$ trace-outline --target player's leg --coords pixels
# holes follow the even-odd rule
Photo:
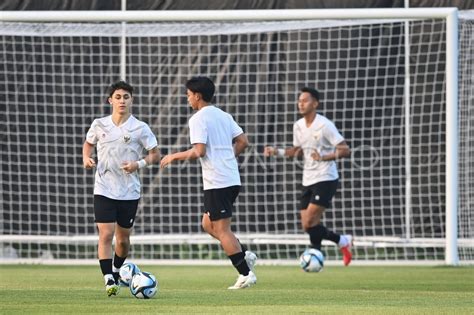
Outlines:
[[[113,274],[116,281],[118,282],[119,274],[120,269],[127,257],[129,253],[130,247],[130,238],[131,230],[133,226],[135,220],[139,199],[135,200],[131,200],[117,201],[119,208],[117,214],[117,223],[115,231],[115,251],[113,263]]]
[[[218,239],[213,229],[212,221],[211,221],[209,212],[207,212],[203,214],[201,224],[205,232],[207,233],[214,238],[218,240]]]
[[[118,292],[119,288],[113,276],[112,265],[112,243],[115,231],[115,219],[116,213],[114,201],[103,196],[95,195],[94,198],[94,214],[99,236],[98,245],[98,255],[100,267],[104,278],[107,296],[116,295]]]
[[[352,243],[352,237],[349,235],[340,235],[326,228],[321,222],[323,214],[326,208],[330,207],[332,199],[336,192],[338,180],[322,182],[310,186],[306,192],[306,198],[307,206],[302,197],[302,205],[306,205],[306,209],[301,211],[301,217],[303,229],[309,234],[311,243],[314,248],[320,249],[322,240],[326,239],[338,244],[343,255],[343,260],[345,265],[349,264],[352,258],[350,250]]]
[[[214,232],[220,242],[222,247],[232,263],[235,269],[238,271],[239,275],[235,284],[228,289],[241,289],[249,287],[256,284],[257,279],[255,273],[250,268],[246,258],[246,253],[242,251],[240,243],[233,232],[231,230],[231,218],[224,218],[212,222]]]
[[[113,272],[114,278],[118,283],[119,277],[119,273],[120,269],[127,257],[129,252],[130,246],[130,240],[131,228],[124,228],[117,224],[115,231],[115,250],[113,262]]]
[[[240,186],[233,186],[220,189],[204,190],[204,204],[206,212],[203,217],[202,223],[205,230],[214,237],[219,240],[224,251],[228,256],[236,270],[238,271],[239,277],[235,285],[229,289],[239,289],[251,286],[256,283],[256,277],[253,271],[251,271],[250,265],[247,260],[250,258],[254,258],[252,266],[255,264],[256,258],[255,254],[248,252],[247,254],[244,252],[240,243],[231,229],[231,221],[233,205],[239,193]],[[251,253],[253,257],[249,257]]]
[[[249,266],[250,270],[254,272],[254,267],[256,263],[257,257],[253,252],[249,251],[245,245],[241,243],[239,239],[237,237],[237,242],[239,243],[241,252],[245,253],[245,260]],[[213,223],[210,218],[210,214],[211,213],[207,212],[203,214],[202,221],[201,223],[204,230],[215,239],[219,240],[218,236],[215,234],[217,233],[214,229]],[[235,233],[234,236],[235,238]]]
[[[98,251],[98,255],[100,267],[104,278],[106,288],[106,292],[108,296],[116,295],[118,292],[118,287],[115,279],[113,275],[112,264],[112,243],[114,235],[115,223],[97,223],[98,233],[99,231]]]

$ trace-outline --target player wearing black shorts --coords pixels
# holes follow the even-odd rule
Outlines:
[[[122,80],[109,86],[109,102],[112,107],[112,115],[94,120],[87,134],[83,147],[83,166],[87,169],[96,168],[94,190],[94,207],[95,221],[99,232],[98,251],[99,264],[104,277],[108,296],[117,295],[119,287],[117,283],[119,270],[128,255],[130,244],[130,235],[134,222],[140,195],[140,181],[137,170],[144,167],[158,162],[160,158],[156,138],[147,124],[135,118],[130,112],[132,101],[133,87]],[[92,157],[92,153],[97,147],[98,164]],[[113,255],[112,242],[115,236],[115,252]],[[141,153],[145,149],[147,153],[146,157],[142,158]]]
[[[308,234],[312,247],[320,250],[323,238],[332,241],[338,245],[343,255],[343,261],[346,266],[351,262],[352,257],[351,248],[353,240],[352,235],[339,235],[326,228],[321,222],[324,211],[331,206],[331,201],[336,192],[339,177],[335,160],[348,157],[351,153],[348,145],[333,123],[325,117],[317,113],[320,98],[319,93],[316,89],[304,87],[301,91],[298,101],[298,109],[302,117],[293,125],[293,147],[285,148],[265,147],[264,156],[275,156],[296,157],[303,156],[304,161],[303,178],[303,189],[300,202],[300,213],[303,230]]]
[[[236,283],[228,289],[240,289],[249,287],[255,284],[257,279],[253,270],[257,258],[255,254],[247,250],[239,241],[231,230],[231,221],[233,209],[233,204],[238,195],[241,183],[236,157],[242,153],[248,145],[248,140],[242,129],[229,114],[210,104],[215,91],[214,83],[208,77],[197,77],[189,80],[186,84],[188,101],[192,108],[197,111],[189,120],[190,138],[193,147],[189,150],[168,155],[163,158],[161,162],[162,169],[175,161],[200,159],[202,167],[204,194],[204,213],[202,219],[203,230],[218,240],[239,274]]]

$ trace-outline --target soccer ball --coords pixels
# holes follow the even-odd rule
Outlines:
[[[137,272],[133,277],[130,283],[130,290],[132,294],[137,298],[142,299],[148,299],[153,297],[158,291],[158,283],[154,275],[150,273],[146,272]]]
[[[119,284],[122,286],[129,286],[130,282],[135,274],[139,272],[140,272],[140,270],[137,265],[134,264],[130,262],[126,262],[128,263],[123,264],[119,272],[120,277],[119,280]]]
[[[311,249],[307,249],[301,254],[300,259],[300,265],[302,269],[306,272],[319,272],[323,269],[324,263],[324,256],[321,251],[318,250],[313,248],[309,248]]]

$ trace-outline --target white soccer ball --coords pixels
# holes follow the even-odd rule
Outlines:
[[[323,269],[324,265],[324,256],[322,252],[316,249],[312,248],[308,249],[307,249],[301,254],[300,259],[300,265],[302,269],[306,272],[319,272]]]
[[[142,299],[147,299],[151,298],[157,294],[158,290],[158,283],[155,276],[153,274],[146,272],[137,272],[133,277],[130,283],[130,290],[132,294],[137,298]]]
[[[129,286],[130,282],[135,274],[140,272],[140,270],[136,264],[129,262],[125,262],[120,269],[119,273],[120,277],[119,280],[119,284],[122,286]]]

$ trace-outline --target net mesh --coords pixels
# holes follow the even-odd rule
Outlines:
[[[92,207],[93,174],[82,169],[81,149],[86,132],[94,118],[111,114],[104,91],[109,84],[120,79],[120,50],[122,29],[126,35],[126,79],[137,88],[132,112],[136,117],[148,123],[156,135],[163,154],[189,148],[188,120],[192,113],[186,102],[184,83],[194,75],[210,76],[218,86],[214,103],[231,114],[249,136],[251,146],[240,159],[243,187],[237,202],[233,222],[235,233],[264,259],[295,259],[310,242],[300,228],[298,211],[302,165],[298,159],[264,158],[262,153],[264,145],[292,146],[292,123],[298,119],[296,104],[299,89],[304,86],[317,87],[322,93],[320,112],[333,121],[352,148],[352,157],[337,163],[342,180],[332,208],[326,211],[323,223],[336,232],[356,235],[356,260],[444,260],[445,214],[445,44],[445,22],[440,20],[410,21],[410,54],[411,206],[408,226],[405,195],[405,115],[404,110],[405,50],[403,21],[329,21],[239,23],[129,23],[124,30],[122,24],[28,23],[0,23],[0,80],[5,89],[0,95],[0,103],[5,104],[2,114],[0,222],[1,258],[94,259],[96,236]],[[200,224],[203,201],[200,164],[195,161],[178,164],[160,172],[157,166],[142,171],[143,193],[134,230],[131,257],[143,259],[219,259],[225,257],[218,244],[202,232]],[[473,260],[473,218],[472,207],[474,174],[471,161],[473,136],[472,20],[460,20],[460,201],[458,217],[461,260]],[[327,260],[341,259],[337,247],[324,242]]]

